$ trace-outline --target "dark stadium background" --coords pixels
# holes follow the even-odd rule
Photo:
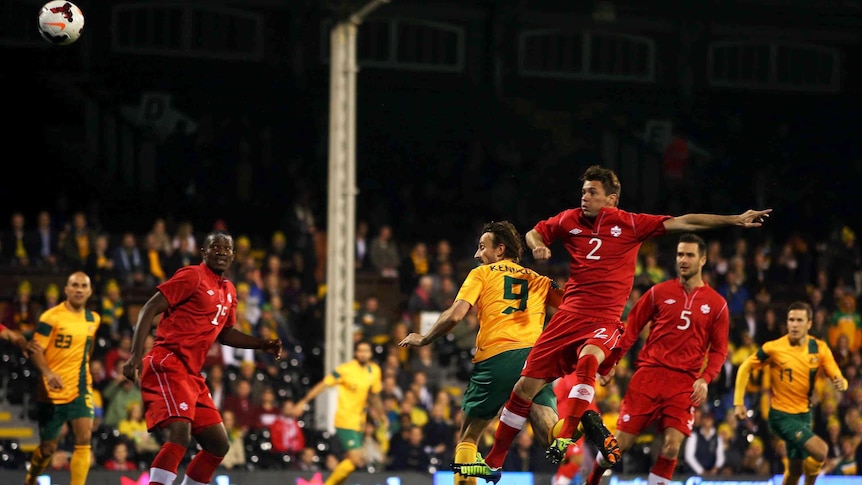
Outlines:
[[[388,219],[406,239],[443,235],[471,240],[475,221],[508,217],[523,226],[577,201],[577,177],[587,163],[601,161],[597,140],[602,129],[615,122],[624,136],[633,136],[647,118],[670,119],[712,154],[728,136],[725,115],[733,113],[745,124],[742,133],[725,147],[733,157],[703,161],[696,171],[695,190],[726,195],[685,210],[734,211],[760,203],[776,208],[772,230],[827,231],[836,220],[854,218],[861,201],[859,187],[862,159],[860,144],[860,8],[857,2],[772,1],[614,2],[617,20],[600,28],[645,34],[658,42],[656,83],[628,83],[520,77],[516,70],[518,11],[588,14],[601,2],[525,1],[450,1],[437,4],[437,17],[467,26],[464,70],[454,73],[366,67],[358,74],[358,217],[373,220],[385,206]],[[83,39],[68,48],[51,48],[37,39],[34,28],[26,33],[33,44],[6,47],[0,80],[6,99],[7,121],[3,133],[7,161],[2,194],[3,214],[19,207],[34,213],[37,206],[52,206],[65,193],[69,206],[90,206],[111,229],[129,225],[142,231],[152,211],[184,211],[205,227],[220,217],[235,231],[267,233],[279,224],[278,213],[293,201],[299,187],[311,187],[322,219],[325,215],[328,65],[322,61],[324,24],[336,13],[363,2],[262,1],[242,2],[221,1],[208,4],[266,13],[262,60],[256,62],[113,53],[111,34],[116,28],[104,3],[81,0],[88,21]],[[90,153],[82,139],[87,122],[80,95],[107,111],[138,103],[143,91],[171,93],[175,107],[194,119],[206,112],[232,117],[247,116],[256,124],[271,126],[278,151],[274,164],[294,163],[294,177],[279,167],[254,167],[254,200],[236,201],[230,164],[202,167],[180,157],[167,161],[168,173],[204,173],[212,183],[202,201],[192,207],[165,207],[165,176],[149,191],[105,176],[100,153]],[[706,78],[705,47],[717,24],[735,24],[742,30],[758,25],[780,37],[758,39],[800,41],[841,49],[840,88],[832,94],[709,87]],[[584,146],[551,166],[540,162],[549,144],[559,141],[514,108],[518,102],[532,103],[533,109],[572,115],[572,131]],[[680,83],[680,29],[702,28],[689,59],[694,77],[690,94],[683,94]],[[632,210],[660,210],[664,207],[639,198],[630,188],[639,182],[623,175],[623,207]],[[792,156],[783,161],[768,144],[780,122],[790,127]],[[423,2],[396,0],[371,16],[408,15],[421,18]],[[499,141],[509,139],[519,146],[521,167],[496,163]],[[6,31],[22,30],[12,13],[34,13],[39,3],[7,1]],[[486,24],[498,20],[502,34],[496,42]],[[505,187],[518,187],[511,197],[493,197]],[[466,166],[476,151],[483,153],[479,166]],[[770,174],[758,183],[757,171],[769,165]],[[755,184],[766,187],[757,201]]]

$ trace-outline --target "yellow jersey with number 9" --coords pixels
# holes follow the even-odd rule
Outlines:
[[[495,263],[482,265],[475,268],[469,273],[456,296],[456,300],[463,300],[477,308],[480,327],[476,342],[476,353],[472,361],[479,362],[506,351],[532,347],[542,331],[545,323],[546,301],[553,284],[553,280],[509,260],[505,260]]]
[[[100,315],[89,310],[72,311],[64,301],[41,314],[33,339],[44,349],[44,354],[48,367],[62,379],[63,388],[55,391],[49,390],[43,377],[39,388],[38,399],[56,404],[66,404],[83,394],[92,393],[92,378],[89,367],[89,361],[95,335],[100,323]]]

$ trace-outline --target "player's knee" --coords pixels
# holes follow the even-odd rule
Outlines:
[[[207,452],[215,456],[220,457],[224,457],[228,453],[230,446],[229,442],[225,440],[224,441],[219,440],[211,443],[207,447]]]
[[[660,453],[663,457],[673,459],[678,458],[681,447],[681,441],[674,440],[670,439],[665,439]]]
[[[808,448],[809,455],[816,460],[820,462],[825,461],[828,454],[828,446],[826,442],[822,440],[814,438],[811,444]]]

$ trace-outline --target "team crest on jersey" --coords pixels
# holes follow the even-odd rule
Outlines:
[[[810,358],[810,363],[813,364],[819,364],[819,357],[815,355]]]
[[[668,299],[664,301],[665,304],[670,305],[677,303],[675,299]]]
[[[627,413],[622,416],[622,421],[625,422],[629,422],[631,418],[630,414]]]
[[[710,313],[711,309],[709,305],[708,304],[704,304],[700,307],[700,311],[705,315]]]
[[[615,237],[619,237],[622,233],[622,229],[618,226],[614,225],[610,230],[610,234]]]

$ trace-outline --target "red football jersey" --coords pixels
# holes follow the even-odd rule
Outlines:
[[[637,257],[640,246],[646,239],[666,234],[663,222],[672,217],[655,215],[630,213],[617,208],[603,208],[595,219],[585,218],[581,208],[566,210],[535,225],[535,230],[540,233],[546,245],[561,239],[571,258],[569,278],[566,284],[561,309],[606,319],[619,319],[632,288]]]
[[[709,383],[717,376],[728,352],[729,315],[726,300],[717,292],[706,284],[688,293],[678,278],[653,285],[635,304],[627,317],[627,328],[621,344],[621,352],[626,353],[635,342],[644,326],[651,321],[650,333],[638,357],[637,366],[659,366],[685,372],[697,378],[704,363],[704,356],[708,355],[708,365],[701,376]]]
[[[157,326],[154,344],[154,348],[163,348],[175,353],[191,373],[200,373],[208,351],[224,328],[233,326],[235,322],[237,301],[235,285],[227,279],[216,274],[203,263],[178,269],[170,279],[157,286],[158,290],[163,294],[170,304],[170,308],[165,312]]]

